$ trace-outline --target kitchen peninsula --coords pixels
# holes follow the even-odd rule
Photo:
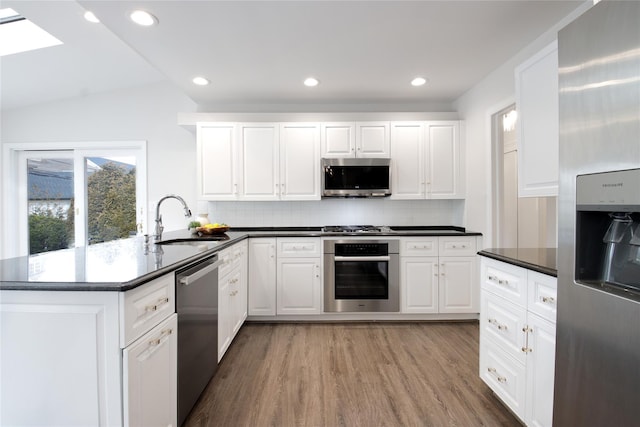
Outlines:
[[[219,272],[219,359],[223,355],[245,319],[312,320],[418,320],[477,319],[478,307],[477,267],[475,253],[481,246],[481,234],[458,227],[406,227],[391,227],[373,235],[324,231],[319,227],[252,228],[231,230],[219,240],[193,239],[187,231],[166,232],[163,245],[145,244],[144,236],[49,253],[0,261],[1,321],[3,341],[12,344],[2,346],[2,388],[13,392],[2,394],[2,424],[145,425],[151,423],[177,424],[176,405],[176,356],[177,352],[176,271],[214,254],[222,261]],[[400,242],[400,293],[403,299],[400,311],[393,313],[324,313],[322,301],[322,269],[306,270],[307,265],[323,265],[319,250],[323,240],[337,238],[341,240],[372,241],[383,238]],[[278,282],[271,295],[260,295],[273,306],[273,315],[252,315],[251,303],[265,288],[253,288],[265,265],[278,271]],[[425,283],[425,271],[431,271],[427,289],[419,288],[418,283]],[[297,274],[306,271],[314,272],[308,281]],[[308,303],[316,307],[311,312],[298,309]],[[28,409],[34,400],[38,401],[39,412]],[[310,241],[317,252],[309,255]],[[280,282],[284,278],[294,278],[295,282]],[[306,283],[314,287],[303,290]]]
[[[551,425],[553,413],[557,297],[556,248],[493,248],[483,250],[478,253],[481,257],[480,278],[481,297],[480,320],[480,376],[506,406],[527,425]]]

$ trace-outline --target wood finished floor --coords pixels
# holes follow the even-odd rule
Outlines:
[[[368,426],[521,426],[514,416],[507,411],[478,377],[478,322],[463,323],[426,323],[264,324],[248,323],[241,329],[221,363],[218,370],[184,425],[188,427],[241,426]]]

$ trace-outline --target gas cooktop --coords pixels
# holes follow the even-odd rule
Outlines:
[[[383,233],[390,232],[390,228],[386,226],[360,225],[340,225],[338,226],[325,226],[322,231],[326,233]]]

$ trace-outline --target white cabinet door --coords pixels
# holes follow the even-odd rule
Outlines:
[[[319,124],[287,123],[281,125],[280,134],[280,200],[320,200],[320,129]]]
[[[518,418],[523,420],[525,414],[526,378],[526,370],[523,364],[518,362],[503,351],[500,347],[489,341],[480,341],[480,364],[479,364],[480,376],[484,381]]]
[[[217,123],[213,124],[199,124],[197,130],[197,162],[198,194],[202,200],[235,200],[238,196],[238,175],[235,143],[236,137],[236,126],[232,123]]]
[[[479,313],[478,289],[475,257],[440,257],[439,275],[439,313]]]
[[[124,418],[124,426],[168,426],[177,424],[177,315],[174,314],[141,337],[131,345],[123,350]]]
[[[555,346],[556,328],[554,324],[534,314],[529,313],[528,317],[527,354],[527,373],[526,414],[526,426],[547,427],[552,426],[553,410],[554,377],[555,365]]]
[[[223,277],[219,277],[218,286],[218,362],[220,361],[231,343],[232,337],[231,333],[233,322],[233,312],[231,290],[232,289],[230,281],[231,274],[228,274]]]
[[[438,257],[403,257],[401,260],[401,311],[404,313],[438,313]]]
[[[420,122],[391,122],[391,129],[392,173],[392,199],[425,199],[425,184],[424,169],[425,165],[424,142],[424,123]]]
[[[462,182],[461,177],[462,169],[460,163],[461,157],[459,129],[459,121],[444,121],[442,122],[426,122],[426,136],[428,151],[427,156],[426,181],[428,197],[448,199],[464,197],[462,193]]]
[[[248,315],[248,241],[246,240],[238,244],[237,244],[239,251],[239,258],[237,262],[240,274],[239,277],[239,282],[237,286],[238,294],[236,305],[237,323],[234,329],[234,336],[240,328],[242,326]]]
[[[1,425],[113,426],[122,424],[122,356],[119,344],[119,312],[117,292],[3,291],[0,306],[0,333],[2,340],[0,347],[0,366],[2,389],[0,395]],[[35,402],[47,402],[39,405]]]
[[[248,281],[248,315],[252,316],[271,316],[276,315],[276,238],[253,238],[249,240]]]
[[[517,121],[516,126],[518,150],[518,196],[525,197],[558,196],[559,137],[558,54],[557,41],[555,41],[515,69]]]
[[[277,260],[277,315],[296,314],[318,314],[322,313],[322,292],[320,268],[320,258],[285,258]]]
[[[242,300],[243,294],[240,283],[241,279],[241,271],[235,268],[228,278],[229,286],[228,285],[229,299],[229,332],[230,340],[233,341],[233,339],[241,327],[244,321],[243,315],[245,311]],[[246,308],[246,302],[244,304]]]
[[[241,188],[241,193],[240,197],[244,200],[278,200],[280,193],[279,170],[279,125],[271,123],[259,123],[255,124],[239,124],[239,152],[242,173]]]
[[[350,158],[355,157],[355,122],[332,122],[321,124],[321,158]]]
[[[390,158],[390,139],[389,122],[356,122],[356,157],[375,158]]]

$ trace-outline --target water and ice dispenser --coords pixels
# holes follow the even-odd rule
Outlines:
[[[576,183],[576,263],[575,278],[576,282],[635,300],[640,301],[640,169],[625,170],[583,175],[578,175]]]

